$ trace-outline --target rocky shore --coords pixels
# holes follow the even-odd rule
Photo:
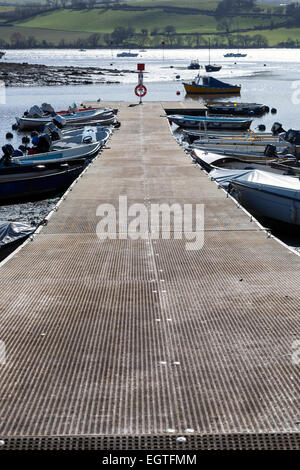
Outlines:
[[[113,80],[114,78],[123,76],[128,73],[136,73],[131,70],[124,70],[89,67],[57,66],[51,66],[23,63],[15,63],[1,62],[0,71],[0,78],[8,87],[27,86],[48,86],[71,85],[84,85],[104,83],[110,84],[113,83],[120,83],[120,80]]]

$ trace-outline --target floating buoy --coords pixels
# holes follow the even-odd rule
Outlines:
[[[177,97],[178,96],[182,93],[178,90],[176,92]]]
[[[259,131],[265,131],[266,130],[266,126],[264,124],[260,124],[258,127]]]
[[[6,134],[6,139],[12,139],[13,138],[13,134],[9,132]]]
[[[22,143],[25,144],[29,144],[30,142],[30,140],[28,136],[24,136],[22,139]]]
[[[180,79],[180,75],[176,75],[176,79]]]
[[[272,108],[271,111],[272,114],[276,114],[277,113],[277,109],[276,108]]]

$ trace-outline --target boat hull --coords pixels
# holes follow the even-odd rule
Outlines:
[[[0,177],[0,203],[6,203],[11,201],[15,202],[20,201],[24,202],[30,200],[42,199],[48,196],[61,193],[68,188],[81,172],[83,167],[79,165],[76,167],[60,171],[56,170],[30,174],[18,175],[18,177]]]
[[[53,163],[63,163],[76,160],[93,158],[100,151],[101,145],[100,141],[95,143],[82,145],[74,148],[73,147],[59,150],[61,149],[58,148],[54,151],[46,153],[27,156],[21,157],[17,157],[13,158],[13,161],[22,165],[31,165]]]
[[[222,95],[227,94],[239,94],[242,87],[238,86],[228,87],[223,88],[211,87],[207,87],[203,85],[198,85],[194,84],[184,83],[184,87],[187,94],[206,94],[211,95],[218,94]]]
[[[256,216],[267,217],[278,222],[300,226],[300,199],[295,199],[296,191],[291,190],[283,192],[276,191],[277,188],[266,189],[263,185],[232,181],[231,186],[234,191],[234,195],[242,205]]]
[[[221,70],[222,66],[210,65],[206,65],[205,68],[206,72],[216,72]]]
[[[175,118],[171,117],[173,118],[169,118],[171,122],[182,128],[189,129],[197,128],[201,127],[203,129],[204,125],[208,130],[247,130],[251,127],[252,120],[244,120],[240,121],[228,120],[229,121],[224,120],[223,122],[216,120],[205,121],[195,120],[180,118]]]

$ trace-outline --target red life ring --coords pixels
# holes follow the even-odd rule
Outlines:
[[[145,85],[140,85],[140,84],[136,86],[134,92],[135,90],[135,94],[139,97],[144,97],[146,95],[147,91],[147,89]]]

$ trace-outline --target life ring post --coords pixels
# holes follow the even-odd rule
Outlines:
[[[143,83],[143,73],[145,69],[145,64],[138,63],[137,65],[138,75],[138,85],[136,86],[134,91],[137,97],[138,95],[139,99],[139,104],[142,104],[142,98],[146,95],[147,91],[147,89],[146,87]]]

